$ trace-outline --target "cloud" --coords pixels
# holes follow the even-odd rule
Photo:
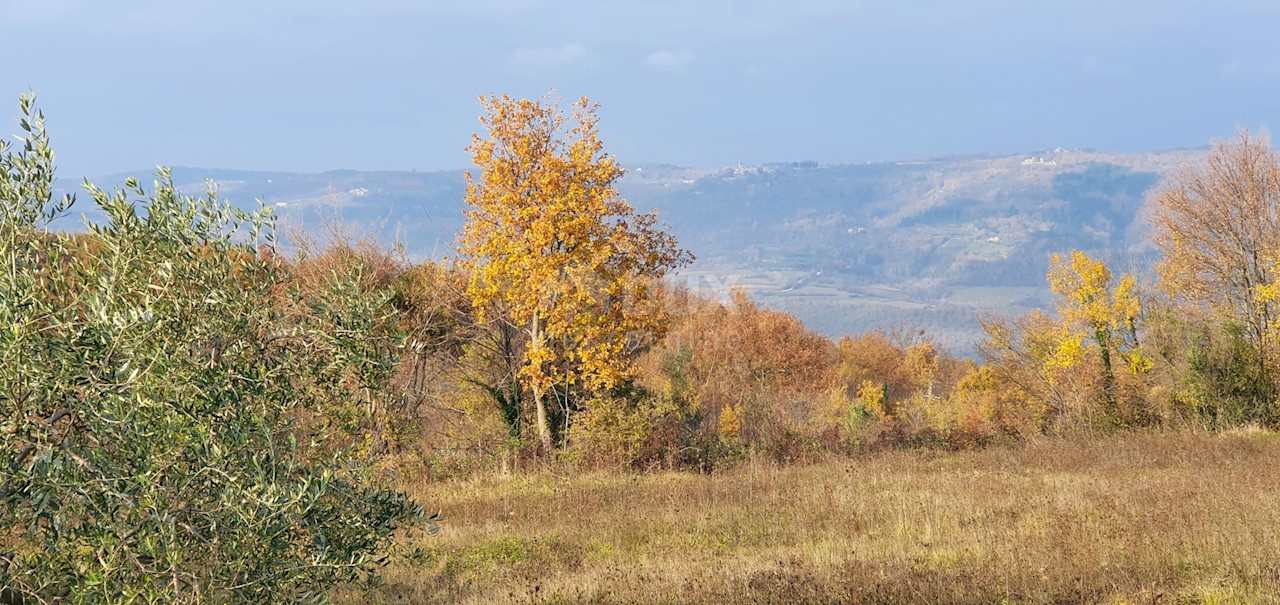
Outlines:
[[[513,53],[511,62],[516,67],[521,68],[544,69],[562,66],[578,61],[587,57],[589,53],[587,48],[579,44],[568,44],[557,48],[519,49]]]
[[[695,56],[692,52],[685,50],[674,51],[670,50],[659,50],[650,54],[644,59],[642,63],[645,67],[661,71],[681,71],[694,61]]]

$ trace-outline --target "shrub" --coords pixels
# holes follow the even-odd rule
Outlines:
[[[272,256],[273,228],[268,210],[246,213],[219,202],[212,190],[203,198],[181,195],[164,169],[150,196],[132,179],[114,193],[88,188],[107,220],[82,238],[47,232],[47,224],[70,209],[74,199],[51,200],[53,159],[40,115],[24,95],[22,127],[28,132],[20,152],[0,145],[0,363],[0,515],[0,534],[8,545],[0,580],[12,600],[73,603],[324,602],[329,588],[372,571],[393,530],[419,512],[402,493],[387,490],[368,479],[367,463],[339,441],[320,404],[357,404],[376,394],[394,352],[386,347],[362,348],[383,309],[375,300],[331,305],[330,321],[300,320],[283,311],[290,296],[288,267]],[[360,396],[345,377],[360,376]]]
[[[680,428],[688,419],[688,413],[672,400],[647,394],[629,392],[600,395],[587,402],[584,410],[574,415],[569,433],[571,455],[587,465],[597,468],[623,467],[642,468],[664,462],[672,450],[680,447]]]
[[[832,403],[836,349],[828,339],[807,329],[795,317],[782,312],[759,308],[740,291],[734,292],[732,304],[726,305],[679,290],[669,293],[673,323],[665,339],[641,359],[641,384],[688,407],[688,418],[696,424],[698,435],[685,434],[681,441],[680,459],[692,455],[692,464],[704,469],[741,457],[746,448],[785,458],[813,444],[830,442],[843,448],[842,440],[825,435],[830,431],[839,432],[844,424],[848,405]],[[722,462],[707,458],[715,456],[726,456]]]

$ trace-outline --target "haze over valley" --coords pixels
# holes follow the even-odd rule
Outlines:
[[[741,287],[766,306],[792,312],[809,326],[832,337],[878,329],[921,329],[958,354],[969,355],[982,336],[977,319],[984,314],[1019,314],[1034,308],[1051,308],[1052,297],[1044,280],[1050,254],[1078,248],[1128,272],[1147,266],[1153,256],[1141,210],[1146,195],[1182,167],[1203,162],[1205,149],[1128,154],[1054,149],[1015,155],[980,155],[908,161],[828,165],[806,162],[703,168],[650,164],[629,166],[619,190],[639,211],[654,209],[698,260],[673,279],[693,289],[726,297],[728,288]],[[249,208],[259,199],[275,208],[287,237],[291,229],[312,230],[337,223],[356,235],[402,246],[413,259],[450,257],[463,219],[463,171],[336,171],[310,174],[175,167],[174,179],[185,191],[198,192],[210,178],[226,200]],[[119,183],[128,175],[149,182],[146,170],[93,179],[101,183]],[[75,182],[61,181],[63,190],[75,190]]]

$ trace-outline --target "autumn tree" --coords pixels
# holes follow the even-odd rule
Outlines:
[[[827,338],[806,328],[797,318],[785,312],[758,307],[742,289],[733,290],[729,304],[683,291],[670,332],[660,345],[646,355],[651,371],[641,383],[658,392],[678,374],[689,390],[684,394],[707,434],[739,439],[742,445],[781,452],[788,437],[804,434],[814,438],[827,428],[840,426],[848,414],[847,398],[837,410],[830,398],[837,386],[835,346]]]
[[[932,400],[934,396],[934,389],[939,368],[939,356],[937,350],[931,342],[923,342],[907,349],[904,362],[906,370],[916,384],[917,388],[922,391],[926,400]]]
[[[468,293],[481,317],[496,317],[523,330],[527,337],[520,377],[532,395],[539,438],[545,449],[553,444],[546,397],[555,387],[601,389],[615,385],[627,374],[629,357],[661,331],[662,315],[651,294],[655,280],[693,260],[657,222],[656,213],[638,213],[619,195],[615,185],[624,172],[615,158],[604,151],[597,132],[597,105],[581,98],[566,116],[555,99],[529,100],[500,96],[480,97],[486,114],[479,118],[488,135],[475,135],[468,149],[479,174],[466,174],[466,221],[458,250],[471,271]]]
[[[1047,277],[1052,290],[1058,298],[1058,310],[1063,320],[1070,325],[1083,327],[1097,346],[1101,361],[1103,397],[1107,413],[1114,413],[1116,382],[1112,359],[1126,345],[1137,345],[1137,320],[1140,309],[1135,280],[1131,275],[1123,275],[1112,289],[1113,276],[1105,264],[1076,249],[1066,258],[1058,254],[1052,256]]]
[[[1039,310],[1014,318],[988,317],[980,321],[987,338],[977,346],[988,367],[997,373],[1000,381],[1021,391],[1029,404],[1042,406],[1054,416],[1062,416],[1079,407],[1078,395],[1086,390],[1079,371],[1085,356],[1083,337],[1063,324],[1061,320]]]
[[[914,388],[914,380],[906,368],[904,351],[893,345],[884,332],[870,332],[855,337],[846,335],[837,342],[839,360],[837,370],[841,381],[847,388],[848,394],[866,400],[862,394],[871,392],[871,384],[879,393],[879,397],[891,401],[899,401],[909,396]]]
[[[1254,135],[1242,130],[1235,143],[1216,143],[1204,167],[1187,170],[1153,199],[1154,239],[1164,258],[1156,265],[1162,287],[1177,300],[1238,324],[1248,342],[1257,350],[1258,370],[1265,381],[1272,377],[1266,364],[1271,353],[1267,333],[1280,316],[1280,303],[1260,293],[1260,288],[1277,280],[1275,265],[1270,261],[1280,248],[1280,165],[1266,135]]]

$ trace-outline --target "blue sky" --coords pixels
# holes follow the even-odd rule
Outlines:
[[[386,0],[341,1],[195,0],[0,0],[0,35],[7,53],[0,74],[0,102],[15,116],[19,92],[35,90],[49,120],[64,177],[101,174],[164,165],[316,172],[339,168],[431,170],[466,167],[469,136],[477,128],[478,94],[492,92],[536,97],[552,87],[566,100],[584,95],[600,102],[604,144],[623,161],[707,166],[778,161],[860,162],[979,152],[1018,152],[1064,147],[1135,151],[1204,145],[1241,125],[1256,128],[1280,124],[1280,0],[1130,1],[729,0],[476,0],[469,2]]]

